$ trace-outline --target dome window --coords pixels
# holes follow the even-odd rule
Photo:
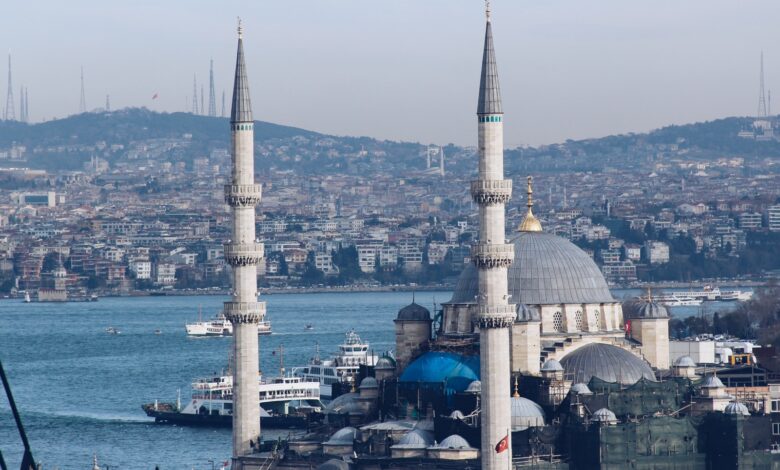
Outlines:
[[[575,321],[576,329],[579,331],[583,331],[583,312],[579,310],[575,312]]]

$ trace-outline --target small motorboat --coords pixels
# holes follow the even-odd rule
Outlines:
[[[121,334],[121,331],[114,327],[110,326],[105,329],[106,333],[114,335],[118,335]]]
[[[309,323],[308,323],[304,326],[304,330],[306,331],[310,331],[314,329],[314,328],[313,324]]]
[[[159,329],[155,329],[154,334],[157,335],[161,335],[162,333],[163,332]]]

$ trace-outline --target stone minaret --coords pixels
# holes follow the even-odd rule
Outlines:
[[[515,317],[515,306],[509,303],[507,280],[507,269],[514,257],[513,245],[505,243],[505,205],[511,197],[511,181],[503,178],[503,116],[492,34],[489,5],[485,12],[487,19],[478,106],[479,179],[471,183],[471,193],[479,207],[480,227],[478,244],[473,247],[472,259],[479,271],[479,289],[477,311],[480,340],[482,399],[481,428],[481,460],[483,469],[501,470],[508,469],[511,456],[510,411],[510,363],[509,330]],[[497,454],[495,447],[508,434],[508,450]]]
[[[253,121],[242,41],[242,28],[239,21],[238,32],[238,47],[230,124],[232,137],[232,159],[233,164],[231,184],[225,186],[225,200],[232,208],[232,239],[224,245],[224,257],[233,270],[233,286],[232,299],[224,304],[225,315],[233,325],[234,338],[233,413],[233,459],[252,453],[251,442],[257,443],[260,435],[259,394],[259,383],[258,379],[259,363],[257,325],[265,316],[265,304],[257,300],[257,264],[263,259],[263,245],[255,240],[255,207],[261,200],[261,186],[254,183]],[[234,468],[241,464],[234,461]]]

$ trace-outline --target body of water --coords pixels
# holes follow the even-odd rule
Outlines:
[[[47,469],[58,468],[64,470],[89,468],[93,454],[97,454],[101,464],[118,469],[199,469],[211,469],[211,462],[227,461],[231,454],[230,430],[157,425],[141,411],[141,404],[158,400],[174,402],[179,388],[184,402],[188,401],[191,381],[225,368],[232,338],[187,338],[183,324],[195,320],[201,307],[204,318],[218,313],[225,298],[216,296],[170,297],[105,298],[93,303],[23,303],[18,300],[0,300],[0,353],[37,460]],[[268,376],[277,374],[280,358],[271,352],[284,344],[285,367],[305,364],[314,354],[318,342],[324,357],[335,351],[349,329],[354,328],[376,353],[394,349],[394,320],[397,311],[412,301],[411,292],[282,294],[264,296],[275,334],[261,337],[261,366]],[[0,401],[0,449],[10,468],[19,468],[22,448],[6,401]],[[673,314],[683,317],[703,312],[728,311],[737,304],[712,302],[700,307],[674,307]],[[417,292],[415,300],[433,311],[433,303],[450,299],[448,292]],[[641,294],[640,290],[615,290],[617,300]],[[108,326],[121,330],[119,336],[105,333]],[[264,431],[264,438],[276,438],[280,432]],[[311,332],[303,329],[309,322],[315,327]]]

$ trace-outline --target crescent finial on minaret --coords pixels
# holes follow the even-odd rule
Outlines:
[[[237,27],[238,38],[241,39],[243,36],[243,31],[242,22],[240,17],[237,17],[238,26]]]
[[[523,232],[543,232],[540,221],[536,218],[532,212],[533,202],[532,196],[533,192],[532,186],[533,180],[532,176],[527,176],[527,213],[525,217],[518,228],[518,231]]]
[[[485,2],[485,6],[486,20],[489,22],[491,18],[490,1],[491,0],[486,0]]]

